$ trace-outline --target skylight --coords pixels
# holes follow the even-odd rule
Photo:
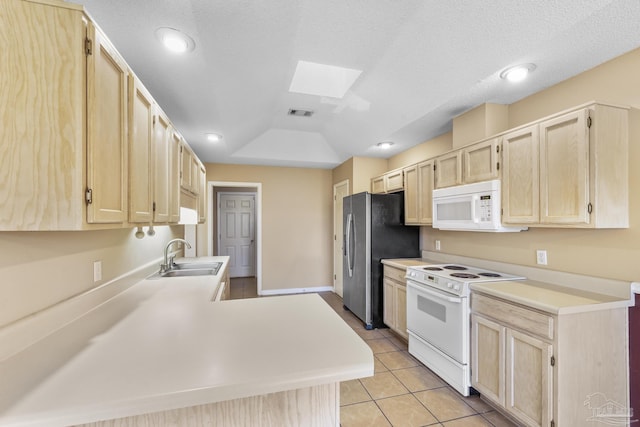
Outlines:
[[[298,61],[297,67],[289,89],[290,92],[327,97],[342,98],[363,71],[304,61]]]

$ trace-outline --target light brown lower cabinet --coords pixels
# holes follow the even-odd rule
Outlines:
[[[385,265],[384,266],[383,291],[383,322],[391,329],[403,338],[408,339],[406,313],[406,291],[405,270]]]
[[[486,295],[473,292],[471,298],[471,358],[472,386],[495,407],[524,426],[585,426],[595,415],[603,399],[622,408],[629,408],[626,308],[570,313],[548,313]]]

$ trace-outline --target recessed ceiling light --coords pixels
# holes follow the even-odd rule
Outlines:
[[[183,53],[193,51],[195,47],[195,43],[193,39],[181,31],[167,27],[160,27],[155,32],[157,39],[162,42],[166,49],[174,53]]]
[[[303,61],[298,61],[296,68],[289,90],[291,92],[320,96],[338,98],[342,98],[360,75],[362,71],[335,66]]]
[[[384,150],[389,149],[395,144],[391,141],[385,141],[377,144],[377,147]]]
[[[222,135],[215,133],[207,133],[206,136],[208,141],[213,142],[218,142],[222,140]]]
[[[536,69],[536,64],[528,63],[530,64],[522,64],[514,66],[507,68],[500,73],[500,77],[507,80],[511,82],[519,82],[523,80],[527,77],[529,73]]]

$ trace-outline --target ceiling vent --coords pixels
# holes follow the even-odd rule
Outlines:
[[[303,117],[311,117],[314,113],[314,112],[310,110],[296,109],[289,109],[288,111],[288,115],[292,116]]]

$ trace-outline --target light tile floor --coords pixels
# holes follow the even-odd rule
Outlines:
[[[365,378],[343,382],[340,389],[341,427],[371,427],[384,426],[403,427],[424,426],[459,427],[501,427],[516,426],[476,396],[464,397],[455,391],[408,353],[407,343],[388,329],[365,330],[361,321],[343,307],[342,298],[331,292],[324,292],[319,294],[371,348],[374,354],[375,370],[373,377]],[[231,280],[231,299],[257,297],[255,278],[239,278]]]

